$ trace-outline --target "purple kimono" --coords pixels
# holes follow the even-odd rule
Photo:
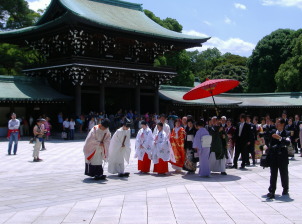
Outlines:
[[[199,161],[199,176],[205,177],[210,176],[210,167],[209,163],[210,147],[203,147],[202,144],[202,137],[208,135],[209,137],[209,132],[204,128],[200,128],[197,132],[194,138],[193,144],[193,148],[197,148],[198,149]]]

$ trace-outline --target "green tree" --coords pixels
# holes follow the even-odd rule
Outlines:
[[[240,85],[229,92],[239,93],[246,92],[247,88],[247,81],[248,69],[246,66],[230,64],[231,63],[225,63],[215,67],[211,74],[211,79],[234,79],[239,81],[240,83]]]
[[[144,10],[144,13],[151,19],[155,22],[167,29],[177,32],[182,32],[183,27],[182,26],[176,19],[169,18],[163,19],[163,20],[158,17],[152,12],[148,10]]]
[[[191,72],[190,67],[191,64],[190,59],[186,51],[182,50],[183,51],[176,52],[172,52],[160,57],[156,58],[154,62],[154,66],[158,67],[163,66],[169,66],[175,68],[178,74],[175,78],[173,78],[171,83],[172,85],[185,86],[193,86],[194,80],[194,74]],[[152,12],[148,10],[144,10],[145,14],[151,19],[155,22],[164,27],[167,29],[177,32],[181,32],[182,30],[182,25],[179,24],[177,20],[171,18],[167,18],[162,20],[158,17]]]
[[[277,73],[276,74],[275,79],[277,86],[277,91],[280,92],[284,91],[291,92],[295,92],[302,91],[302,34],[299,34],[301,35],[297,38],[293,40],[294,45],[293,52],[292,50],[293,57],[289,58],[285,63],[281,65]],[[296,32],[300,33],[300,30]]]
[[[178,74],[179,75],[172,79],[172,83],[173,85],[182,86],[188,86],[192,87],[194,83],[194,79],[195,77],[191,70],[189,69],[190,67],[191,61],[190,63],[190,58],[185,50],[183,50],[179,52],[174,52],[166,56],[167,65],[175,68]]]
[[[215,67],[219,65],[223,62],[222,54],[221,53],[217,48],[213,48],[213,49],[208,48],[207,50],[200,52],[196,51],[192,52],[186,52],[189,56],[191,61],[190,70],[198,77],[202,80],[210,76]]]
[[[3,29],[16,29],[30,26],[34,24],[40,16],[40,14],[30,9],[29,9],[27,1],[23,0],[0,0],[0,28]]]
[[[21,71],[24,66],[35,63],[39,63],[44,62],[45,59],[36,51],[27,49],[24,49],[12,44],[2,43],[4,44],[0,44],[0,70],[2,74],[15,75],[20,74]]]
[[[236,55],[230,53],[226,53],[222,56],[223,60],[223,64],[231,64],[235,66],[247,66],[247,62],[248,58],[242,56]]]
[[[273,32],[259,41],[248,61],[249,74],[248,75],[248,92],[274,92],[276,89],[275,75],[277,72],[281,64],[285,63],[291,55],[291,45],[292,37],[295,31],[288,29],[280,29]]]

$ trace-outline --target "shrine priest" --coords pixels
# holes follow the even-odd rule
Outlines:
[[[113,136],[110,143],[109,150],[108,171],[108,172],[112,174],[116,174],[117,173],[119,177],[129,177],[130,173],[126,172],[123,171],[125,171],[124,160],[129,164],[129,160],[131,151],[130,138],[130,128],[132,124],[129,119],[125,118],[124,121],[123,126],[116,131]]]
[[[136,138],[135,149],[135,158],[138,158],[138,170],[142,173],[148,173],[150,172],[151,160],[151,149],[153,141],[153,135],[151,130],[148,126],[146,121],[142,121],[141,124],[142,128],[139,131]]]
[[[108,152],[110,143],[111,135],[109,128],[110,123],[109,119],[104,119],[100,124],[93,127],[90,131],[85,141],[84,147],[83,151],[85,156],[85,175],[92,177],[96,180],[102,180],[106,179],[106,175],[103,174],[103,163],[107,161],[108,157]]]

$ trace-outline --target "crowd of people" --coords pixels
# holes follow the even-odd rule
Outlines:
[[[85,141],[84,151],[85,157],[85,174],[96,179],[105,179],[103,168],[104,162],[108,162],[108,173],[116,174],[120,177],[128,177],[129,173],[125,172],[124,159],[128,164],[131,151],[130,141],[131,135],[136,135],[135,148],[135,156],[138,160],[138,170],[143,174],[151,172],[151,161],[154,165],[153,172],[159,175],[169,175],[168,165],[170,162],[175,172],[181,174],[184,170],[189,174],[194,174],[198,168],[198,175],[202,177],[210,177],[212,173],[218,172],[222,175],[227,175],[226,169],[238,169],[238,161],[241,160],[240,169],[244,169],[248,166],[256,166],[263,153],[267,152],[270,158],[271,177],[268,198],[274,198],[278,169],[280,173],[283,189],[283,194],[288,194],[288,145],[295,149],[295,153],[301,153],[302,137],[302,123],[298,114],[288,118],[285,110],[279,118],[273,119],[268,115],[260,119],[256,116],[252,117],[244,114],[240,115],[238,124],[233,125],[233,120],[224,116],[220,117],[214,116],[206,120],[202,119],[195,120],[192,116],[188,115],[180,118],[173,112],[167,116],[163,114],[159,116],[148,114],[138,116],[130,110],[123,114],[121,109],[114,117],[102,113],[98,114],[92,112],[87,116],[82,116],[78,118],[63,118],[62,112],[58,114],[58,124],[66,134],[65,139],[74,139],[74,130],[77,125],[80,132],[87,129],[88,135]],[[33,126],[34,143],[33,162],[43,161],[39,158],[39,151],[45,149],[44,142],[46,137],[50,134],[51,126],[47,117],[40,117]],[[15,143],[13,152],[16,156],[18,139],[20,135],[20,122],[13,113],[8,124],[9,131],[8,136],[9,141],[8,154],[11,155],[13,142]]]
[[[138,158],[138,170],[143,174],[151,172],[151,161],[154,165],[153,172],[159,175],[165,175],[169,174],[168,163],[171,163],[175,173],[183,173],[182,170],[187,171],[187,174],[194,174],[199,167],[198,175],[202,177],[210,177],[212,172],[218,172],[222,175],[227,175],[226,168],[232,168],[237,169],[240,155],[241,157],[241,164],[240,169],[246,169],[247,166],[255,166],[263,153],[269,153],[270,159],[271,177],[268,198],[275,198],[277,175],[278,169],[280,173],[283,189],[282,195],[287,195],[289,190],[288,177],[288,145],[292,144],[295,148],[297,153],[301,146],[301,140],[302,124],[297,114],[294,121],[292,118],[287,118],[287,114],[284,112],[281,117],[274,120],[268,115],[261,119],[261,123],[258,122],[258,117],[252,117],[248,115],[241,114],[237,125],[232,126],[232,119],[227,119],[224,115],[220,118],[214,116],[206,121],[202,119],[195,121],[191,115],[180,118],[173,114],[167,117],[163,114],[158,117],[153,117],[156,123],[155,127],[144,119],[140,122],[141,128],[137,134],[135,144],[135,157]],[[129,162],[130,150],[130,133],[131,121],[126,117],[121,128],[116,131],[111,140],[108,136],[109,130],[104,134],[97,134],[106,131],[110,125],[110,119],[105,119],[91,129],[85,143],[84,151],[86,163],[86,175],[94,177],[97,179],[105,179],[102,166],[104,161],[108,161],[108,172],[113,174],[117,173],[121,177],[129,177],[129,172],[125,173],[124,160]],[[91,160],[99,156],[98,163]],[[173,115],[173,123],[168,121]],[[95,147],[89,147],[93,142],[95,143]]]

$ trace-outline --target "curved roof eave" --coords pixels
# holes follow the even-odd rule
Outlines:
[[[56,26],[59,24],[65,23],[64,22],[66,17],[68,17],[68,13],[66,13],[56,19],[46,23],[39,25],[32,26],[15,30],[8,31],[4,32],[0,32],[0,40],[3,39],[12,37],[16,37],[16,35],[23,34],[25,35],[30,33],[42,30]]]
[[[211,38],[209,37],[200,37],[192,36],[172,31],[165,28],[156,23],[144,14],[144,11],[131,7],[116,6],[115,4],[109,4],[107,3],[113,0],[74,0],[73,1],[67,0],[52,0],[46,11],[37,23],[33,26],[17,30],[0,33],[0,39],[11,37],[15,37],[20,34],[27,34],[39,30],[44,30],[47,28],[55,26],[61,22],[74,23],[78,20],[79,21],[87,24],[130,34],[136,34],[142,36],[146,36],[154,38],[168,40],[185,44],[188,48],[191,47],[200,46],[205,42]],[[54,20],[50,18],[52,11],[57,7],[64,7],[60,9],[65,13]],[[128,2],[116,1],[125,4]],[[50,21],[46,20],[49,15]],[[127,4],[133,4],[132,2]],[[44,24],[43,21],[47,21]]]
[[[62,6],[64,6],[66,10],[81,18],[94,23],[102,26],[111,29],[134,33],[138,34],[151,36],[155,38],[161,38],[190,43],[193,43],[197,45],[200,45],[210,39],[210,37],[205,37],[203,38],[184,34],[169,30],[161,26],[155,22],[145,15],[143,11],[132,9],[111,5],[104,3],[95,1],[79,0],[70,1],[66,0],[59,0]]]

